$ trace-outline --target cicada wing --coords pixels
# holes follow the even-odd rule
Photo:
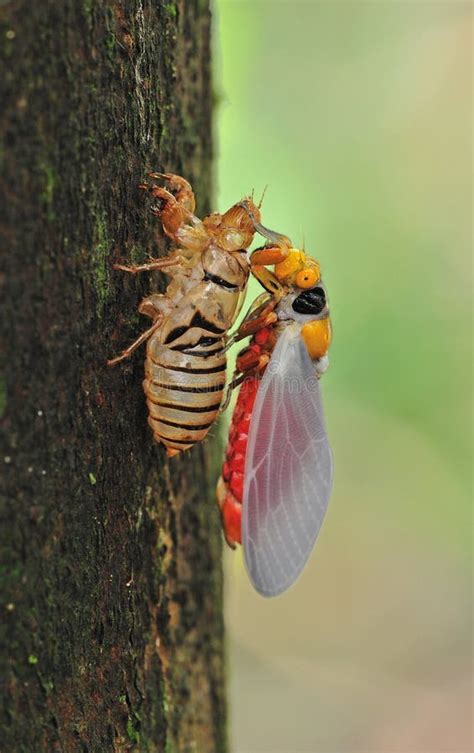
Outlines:
[[[312,362],[296,326],[288,326],[280,336],[258,391],[252,414],[245,465],[242,530],[245,562],[250,579],[258,592],[265,596],[274,596],[286,590],[299,576],[310,554],[321,527],[328,503],[332,486],[332,458],[325,426],[319,385]]]

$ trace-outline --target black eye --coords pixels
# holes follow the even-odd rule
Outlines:
[[[292,303],[292,307],[295,312],[303,314],[308,314],[317,315],[323,311],[326,305],[326,297],[324,289],[320,287],[316,287],[305,291],[298,295]]]

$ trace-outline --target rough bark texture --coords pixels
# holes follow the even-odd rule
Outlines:
[[[137,261],[164,253],[167,246],[137,187],[149,169],[163,169],[187,175],[195,185],[200,212],[209,210],[211,152],[208,3],[199,1],[119,0],[20,0],[0,3],[0,98],[4,107],[0,128],[2,171],[2,255],[8,256],[1,280],[4,375],[2,434],[2,551],[1,624],[3,708],[0,714],[1,753],[144,751],[220,753],[226,750],[224,726],[221,543],[205,451],[202,446],[168,463],[162,450],[151,442],[142,390],[143,350],[123,365],[108,370],[104,363],[150,324],[135,312],[142,295],[163,285],[161,277],[129,278],[111,269],[117,259]]]

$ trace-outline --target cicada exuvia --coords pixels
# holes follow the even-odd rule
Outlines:
[[[174,455],[189,448],[204,439],[220,411],[225,387],[227,333],[234,324],[251,272],[268,287],[272,285],[272,275],[265,267],[274,261],[273,249],[258,250],[249,256],[248,250],[255,234],[255,224],[260,218],[260,209],[250,196],[238,202],[223,214],[215,212],[201,220],[195,214],[195,197],[190,185],[184,178],[171,174],[150,173],[151,182],[141,185],[151,200],[151,211],[160,218],[165,233],[176,246],[165,258],[150,259],[144,264],[132,266],[116,264],[115,269],[134,274],[145,271],[161,270],[171,278],[165,293],[153,293],[140,302],[139,311],[152,319],[152,326],[118,356],[107,363],[113,365],[126,358],[143,343],[147,341],[144,387],[149,413],[148,420],[156,440],[166,446],[169,455]],[[158,185],[159,180],[165,180],[168,188]]]

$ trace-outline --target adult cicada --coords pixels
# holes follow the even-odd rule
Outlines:
[[[286,249],[283,260],[276,264],[274,274],[280,286],[257,299],[233,340],[251,335],[251,343],[238,355],[236,374],[232,384],[240,388],[231,423],[224,465],[216,490],[226,540],[231,547],[243,543],[245,565],[251,581],[261,595],[274,596],[287,589],[296,579],[304,567],[320,530],[332,488],[333,465],[322,408],[319,379],[327,368],[331,329],[326,291],[322,282],[318,263],[299,250],[292,248],[287,238],[267,230],[256,222],[253,226],[268,237],[274,248]]]

